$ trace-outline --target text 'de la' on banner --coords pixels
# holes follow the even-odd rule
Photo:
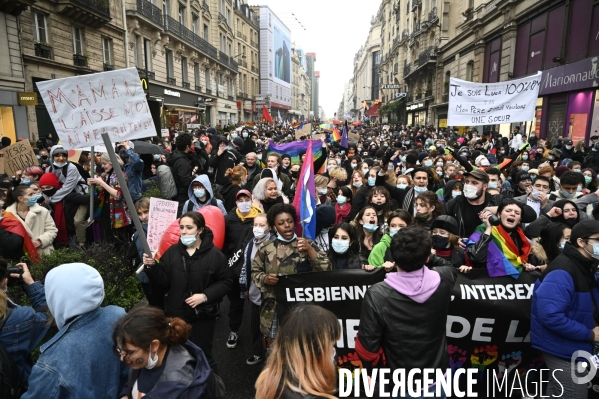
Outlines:
[[[107,132],[112,142],[157,136],[156,130],[145,95],[140,83],[139,75],[136,68],[118,70],[51,80],[36,83],[62,144],[65,149],[76,149],[104,144],[101,135]]]
[[[529,373],[528,381],[524,381],[527,371],[546,368],[542,354],[530,345],[530,313],[534,284],[541,274],[537,272],[523,272],[516,281],[511,277],[489,277],[485,269],[475,269],[468,273],[459,273],[451,294],[446,327],[448,358],[448,366],[453,370],[474,368],[478,370],[478,383],[476,389],[481,393],[486,392],[487,386],[492,387],[493,379],[501,381],[505,378],[510,379],[510,386],[514,379],[520,378],[522,385],[529,385],[539,374]],[[369,287],[384,280],[385,274],[383,268],[371,272],[360,270],[345,270],[297,274],[280,277],[275,289],[278,313],[281,321],[293,306],[306,302],[312,302],[329,310],[336,315],[342,328],[342,334],[336,345],[336,365],[340,368],[357,369],[362,368],[362,363],[356,352],[354,341],[359,328],[361,306]],[[596,397],[593,388],[589,387],[589,398]],[[593,381],[593,386],[599,388],[599,375]],[[500,397],[498,387],[492,397]],[[547,381],[547,373],[542,377]]]
[[[541,80],[542,72],[521,79],[492,83],[478,83],[451,78],[449,86],[448,125],[457,126],[491,125],[530,121],[534,118],[535,109]]]

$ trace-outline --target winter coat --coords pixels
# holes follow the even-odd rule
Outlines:
[[[204,293],[207,297],[207,304],[221,303],[222,298],[230,291],[232,284],[232,279],[227,264],[226,258],[219,249],[214,246],[212,230],[205,226],[201,245],[191,257],[188,253],[187,248],[180,242],[172,245],[164,254],[157,264],[150,268],[144,268],[152,283],[161,287],[169,292],[165,300],[165,313],[170,317],[180,317],[189,322],[195,319],[195,311],[185,301],[192,294]],[[200,318],[215,319],[218,315],[208,315],[200,312]],[[183,259],[185,259],[185,270]]]
[[[197,211],[203,207],[208,205],[217,206],[223,213],[223,215],[227,215],[227,211],[224,206],[222,201],[214,197],[212,186],[207,175],[201,175],[192,180],[192,181],[189,185],[187,195],[188,195],[188,199],[185,203],[182,209],[182,215],[189,211]],[[192,186],[193,182],[197,182],[201,183],[204,187],[206,191],[207,195],[207,199],[205,203],[200,203],[198,199],[194,194]]]
[[[1,227],[0,228],[0,256],[7,260],[18,261],[24,256],[23,246],[24,242],[24,238],[18,234],[10,232]]]
[[[368,194],[371,187],[367,186],[361,186],[353,197],[351,206],[351,210],[348,216],[348,220],[352,221],[363,207],[366,206]]]
[[[185,202],[188,198],[188,188],[195,177],[192,174],[193,168],[192,161],[193,157],[188,153],[183,152],[176,150],[167,157],[167,163],[171,168],[172,173],[177,189],[177,195],[174,199],[179,202]]]
[[[467,199],[462,195],[454,198],[445,204],[446,214],[453,217],[458,223],[459,229],[459,237],[468,237],[475,231],[465,231],[465,227],[463,218],[462,213],[466,206],[470,206]],[[503,195],[494,195],[494,196],[484,193],[485,199],[486,207],[493,206],[499,206],[503,199]]]
[[[129,162],[123,166],[123,170],[126,174],[128,179],[128,187],[130,191],[133,201],[136,201],[140,199],[142,195],[141,193],[142,189],[142,176],[144,168],[144,161],[132,150],[134,149],[130,149],[126,152],[129,156]]]
[[[163,361],[164,369],[154,387],[143,397],[149,399],[168,398],[191,399],[222,399],[226,397],[223,382],[212,370],[202,350],[190,341],[182,345],[170,346]],[[132,389],[140,374],[143,370],[130,369],[127,390],[118,397],[127,396],[129,399],[133,399]]]
[[[229,258],[233,253],[235,248],[239,246],[241,240],[244,240],[249,232],[253,237],[253,223],[254,219],[253,217],[249,217],[242,221],[235,209],[225,216],[225,235],[226,241],[224,245],[223,252]],[[259,210],[255,208],[254,212],[259,212]],[[244,244],[243,248],[245,248]]]
[[[218,190],[224,201],[224,207],[227,213],[228,213],[235,209],[237,205],[236,204],[236,196],[238,192],[242,189],[240,185],[234,184],[228,182],[222,187]]]
[[[52,244],[58,233],[58,230],[49,210],[37,204],[30,207],[24,221],[19,217],[17,217],[24,227],[32,241],[39,239],[43,245],[38,250],[39,255],[51,253],[54,249]],[[14,203],[5,210],[17,216],[17,204]]]
[[[55,150],[63,146],[57,145],[52,147],[50,154],[50,165],[45,172],[54,173],[57,177],[62,186],[50,199],[50,202],[57,203],[64,199],[69,194],[72,192],[79,194],[86,194],[87,188],[86,182],[84,181],[75,165],[68,161],[66,163],[63,167],[58,168],[52,164],[53,154]]]
[[[224,185],[231,181],[225,175],[228,168],[233,168],[237,165],[243,160],[243,156],[236,150],[232,148],[227,148],[219,157],[217,147],[217,145],[214,150],[212,155],[209,160],[209,166],[215,169],[215,173],[214,171],[215,176],[214,183],[220,185]]]
[[[531,343],[534,348],[551,354],[560,358],[569,360],[575,351],[583,350],[593,354],[593,347],[594,309],[599,309],[599,289],[597,283],[597,276],[594,271],[596,267],[596,261],[583,256],[570,243],[566,243],[563,253],[550,263],[534,286],[531,309]]]

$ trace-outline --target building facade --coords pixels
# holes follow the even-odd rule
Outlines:
[[[309,118],[313,118],[318,116],[319,112],[318,88],[317,86],[315,65],[316,61],[316,53],[306,53],[306,70],[309,83],[311,89],[310,94],[310,108]]]
[[[238,119],[241,121],[247,121],[254,120],[257,116],[257,108],[255,102],[255,96],[259,94],[259,32],[258,17],[255,13],[247,4],[244,0],[234,0],[233,5],[235,16],[235,24],[236,28],[235,43],[236,53],[239,66],[239,70],[237,82],[237,106],[239,114]]]
[[[379,97],[380,80],[379,78],[381,63],[381,22],[380,17],[373,17],[371,21],[371,25],[367,39],[365,43],[356,54],[354,58],[354,64],[353,89],[355,101],[356,118],[361,119],[367,116],[367,107],[370,112],[370,116],[375,116],[376,108],[370,108]]]

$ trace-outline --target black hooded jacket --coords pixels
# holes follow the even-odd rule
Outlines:
[[[167,161],[168,166],[170,166],[177,190],[177,195],[175,199],[179,202],[183,202],[188,200],[188,188],[195,177],[192,175],[193,167],[193,157],[191,154],[176,150],[168,156]]]
[[[165,314],[170,317],[179,317],[189,322],[195,319],[195,311],[184,301],[193,294],[204,293],[207,297],[207,304],[220,303],[232,286],[232,278],[228,267],[226,258],[219,249],[214,246],[212,232],[209,228],[205,227],[201,244],[192,256],[188,254],[187,249],[180,241],[170,247],[153,267],[144,269],[152,282],[169,292],[165,300]],[[217,315],[208,316],[200,312],[200,318],[216,318]]]

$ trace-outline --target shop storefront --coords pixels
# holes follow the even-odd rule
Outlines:
[[[19,138],[29,139],[29,131],[27,123],[27,116],[26,105],[35,105],[37,102],[37,94],[11,91],[4,90],[0,90],[0,137],[9,137],[13,143]]]
[[[417,125],[424,126],[427,124],[428,108],[427,101],[419,101],[406,105],[407,118],[407,124],[413,126]]]
[[[176,90],[170,87],[160,85],[153,82],[148,86],[148,102],[153,118],[158,130],[163,128],[176,129],[180,131],[184,131],[188,129],[188,125],[201,123],[204,116],[204,109],[203,104],[205,100],[203,96],[181,90]]]

